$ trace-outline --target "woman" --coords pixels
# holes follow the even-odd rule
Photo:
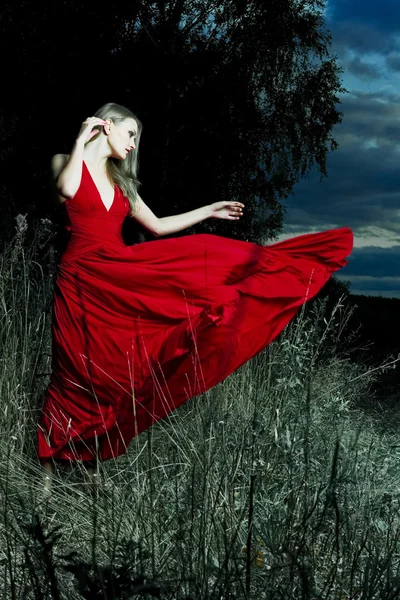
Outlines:
[[[141,123],[128,109],[116,104],[106,104],[83,124],[70,155],[55,155],[51,163],[61,201],[65,202],[71,226],[71,238],[58,268],[54,297],[53,324],[53,360],[51,381],[40,419],[38,437],[39,458],[47,472],[52,472],[52,460],[78,460],[90,464],[94,460],[107,460],[124,452],[133,437],[167,415],[186,400],[214,386],[273,340],[294,316],[300,306],[318,292],[333,272],[344,266],[352,247],[352,232],[346,228],[301,236],[265,247],[212,235],[202,234],[147,242],[129,247],[122,242],[121,225],[128,213],[157,237],[177,232],[209,218],[236,220],[242,216],[244,205],[238,202],[217,202],[180,215],[157,218],[138,195],[137,162]]]

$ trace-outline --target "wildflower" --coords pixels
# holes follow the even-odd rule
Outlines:
[[[23,215],[24,214],[18,214],[15,218],[16,222],[16,226],[17,234],[21,236],[28,230],[27,214]]]
[[[259,568],[263,567],[265,563],[265,557],[264,553],[260,549],[253,554],[252,555],[252,562],[253,566],[255,566]],[[242,552],[243,554],[247,554],[248,548],[247,550],[247,546],[243,546],[242,548]]]
[[[257,551],[254,562],[255,566],[259,567],[263,567],[264,565],[265,560],[264,557],[264,553],[261,551]]]

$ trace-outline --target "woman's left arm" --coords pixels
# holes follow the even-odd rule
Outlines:
[[[237,220],[242,216],[244,205],[238,202],[230,202],[226,201],[218,202],[181,214],[166,217],[158,218],[144,202],[139,196],[137,202],[137,209],[133,216],[142,225],[147,229],[156,237],[167,235],[180,231],[203,221],[209,218],[216,218],[230,220]]]

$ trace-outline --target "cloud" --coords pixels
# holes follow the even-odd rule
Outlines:
[[[395,278],[391,277],[385,277],[377,279],[372,277],[365,277],[359,276],[351,277],[347,277],[345,273],[340,272],[336,275],[338,279],[346,282],[350,282],[350,294],[359,294],[375,296],[379,295],[385,297],[400,298],[400,277]]]
[[[400,53],[392,53],[386,57],[386,64],[389,70],[397,72],[400,71]]]
[[[351,60],[347,62],[347,68],[350,72],[358,77],[363,79],[370,80],[379,79],[383,73],[381,71],[376,65],[362,61],[360,57],[356,57]]]
[[[342,58],[351,50],[361,54],[374,52],[386,55],[390,52],[399,50],[398,34],[400,30],[400,2],[395,0],[347,0],[329,0],[326,15],[326,23],[333,36],[333,50]]]
[[[396,281],[397,288],[400,288],[400,244],[390,248],[382,248],[373,246],[362,248],[355,248],[349,258],[349,262],[345,269],[346,271],[346,276],[367,276],[376,280],[381,280],[391,278]]]
[[[342,58],[348,54],[349,50],[353,50],[361,54],[365,54],[375,52],[384,54],[393,51],[397,48],[397,43],[395,38],[390,35],[385,35],[373,25],[366,24],[349,21],[340,22],[327,20],[327,25],[332,34],[333,43],[332,48],[335,53]]]
[[[336,22],[345,21],[359,22],[365,25],[370,25],[383,32],[396,32],[400,30],[400,3],[396,0],[368,0],[330,0],[329,4],[331,19]]]
[[[355,248],[349,258],[349,264],[338,273],[339,279],[350,282],[350,292],[354,294],[379,295],[387,297],[400,297],[400,244],[390,248],[383,248],[371,246],[363,248]]]
[[[358,237],[376,238],[394,244],[399,242],[400,230],[400,103],[398,97],[393,97],[389,100],[383,93],[368,94],[359,92],[345,97],[342,106],[344,117],[343,123],[337,127],[333,133],[339,144],[339,149],[328,156],[328,177],[320,181],[320,175],[315,171],[310,177],[299,182],[294,189],[295,194],[283,202],[287,209],[287,218],[285,224],[285,232],[296,233],[346,225],[350,226]]]

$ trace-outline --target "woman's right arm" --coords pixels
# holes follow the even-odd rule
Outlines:
[[[95,126],[104,125],[108,122],[96,117],[90,117],[83,123],[70,155],[58,154],[53,157],[51,165],[56,184],[58,194],[64,199],[72,198],[76,193],[79,187],[82,176],[82,168],[84,149],[86,143],[93,137],[98,134],[99,130],[94,128]]]
[[[72,198],[78,190],[81,181],[82,173],[82,164],[83,160],[84,142],[77,139],[70,155],[61,154],[57,154],[52,158],[51,165],[53,174],[56,181],[56,186],[58,194],[65,199]]]

